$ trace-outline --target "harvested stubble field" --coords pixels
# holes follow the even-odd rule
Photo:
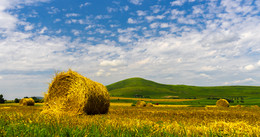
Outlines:
[[[5,105],[0,105],[0,136],[130,136],[208,136],[260,136],[260,109],[256,107],[243,107],[239,108],[233,107],[226,108],[208,107],[149,107],[137,108],[137,107],[114,105],[112,103],[108,114],[98,115],[86,115],[72,116],[68,115],[56,116],[43,114],[39,114],[42,110],[43,106],[36,104],[36,106],[24,106],[4,104]]]

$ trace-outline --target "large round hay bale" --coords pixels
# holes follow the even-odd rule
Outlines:
[[[146,102],[142,101],[137,101],[136,106],[137,107],[145,107],[146,106]]]
[[[35,102],[32,98],[24,98],[20,100],[19,103],[20,105],[27,106],[34,106]]]
[[[49,86],[48,92],[44,96],[45,107],[42,113],[57,113],[61,112],[62,113],[66,112],[72,114],[84,114],[82,113],[91,114],[104,114],[108,112],[110,104],[110,97],[108,92],[105,86],[97,82],[95,82],[71,70],[67,71],[56,74],[52,82]]]
[[[153,104],[152,103],[148,103],[147,102],[146,107],[153,107]]]
[[[216,103],[217,107],[229,107],[229,102],[225,99],[219,99]]]

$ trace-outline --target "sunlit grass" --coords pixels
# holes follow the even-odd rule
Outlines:
[[[45,115],[40,113],[43,107],[39,104],[38,106],[20,106],[16,104],[9,105],[11,104],[0,105],[0,136],[260,136],[260,109],[253,107],[243,107],[239,108],[233,107],[228,108],[206,107],[193,107],[181,106],[183,105],[173,107],[167,106],[145,108],[140,108],[129,106],[129,103],[122,104],[118,103],[111,103],[111,105],[109,113],[104,115],[81,115],[77,116],[63,115]]]

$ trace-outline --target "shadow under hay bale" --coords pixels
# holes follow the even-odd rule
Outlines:
[[[216,106],[219,107],[229,107],[229,102],[225,99],[220,99],[216,102]]]
[[[50,83],[48,92],[45,94],[44,99],[45,105],[44,109],[42,113],[58,113],[81,114],[90,114],[88,115],[97,114],[104,114],[108,113],[110,102],[109,98],[110,98],[109,94],[105,86],[97,82],[95,82],[71,70],[67,71],[56,74],[51,84]]]
[[[20,100],[19,103],[20,105],[25,106],[34,106],[35,105],[35,101],[31,98],[24,98]]]

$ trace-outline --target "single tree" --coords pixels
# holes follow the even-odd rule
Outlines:
[[[14,102],[17,103],[19,103],[20,100],[17,98],[15,98]]]
[[[5,101],[2,94],[0,94],[0,103],[5,103]]]

